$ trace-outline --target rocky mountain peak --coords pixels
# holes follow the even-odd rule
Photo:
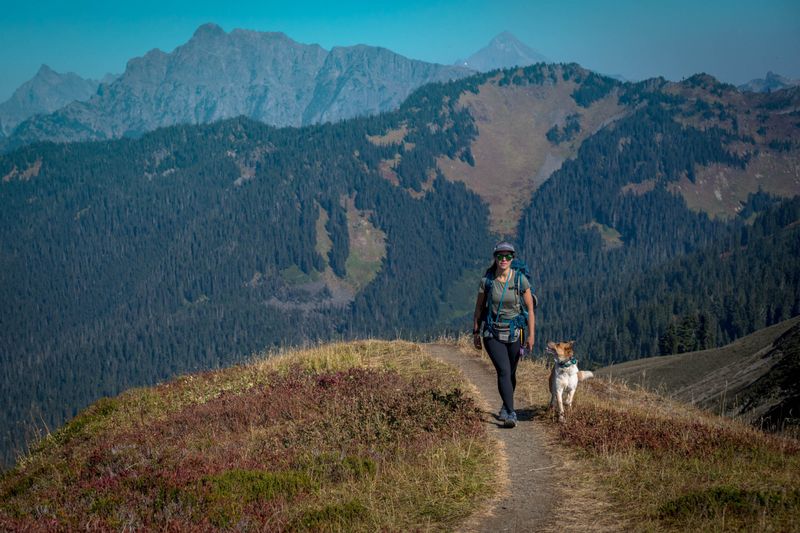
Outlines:
[[[512,50],[516,48],[521,49],[529,49],[528,47],[508,31],[503,31],[492,39],[489,44],[490,47],[494,47],[500,49],[508,49]]]
[[[47,65],[46,64],[42,64],[34,77],[40,77],[57,75],[57,73]]]
[[[739,90],[751,92],[770,92],[784,89],[795,86],[800,86],[800,80],[794,80],[779,74],[772,71],[768,71],[764,78],[759,78],[753,79],[746,83],[739,86]]]
[[[0,134],[9,135],[17,125],[31,116],[42,113],[50,113],[74,101],[81,101],[88,100],[97,90],[99,82],[83,78],[72,72],[62,74],[57,72],[47,65],[43,63],[34,76],[18,88],[7,101],[0,104]]]
[[[522,66],[549,61],[545,57],[523,43],[508,31],[503,31],[492,39],[487,46],[472,55],[468,59],[457,62],[457,64],[477,71],[484,72],[500,68],[507,68],[515,66]]]
[[[214,23],[205,23],[197,28],[194,33],[192,37],[194,39],[212,38],[226,35],[225,31],[218,25]]]

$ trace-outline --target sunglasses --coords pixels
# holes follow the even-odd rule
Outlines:
[[[511,254],[496,254],[495,256],[497,260],[504,260],[511,261],[515,255]]]

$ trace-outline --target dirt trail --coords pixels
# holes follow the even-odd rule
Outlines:
[[[463,354],[454,346],[429,344],[424,346],[430,355],[460,369],[464,375],[476,388],[480,396],[478,402],[483,412],[483,419],[491,435],[497,438],[504,445],[508,484],[505,491],[495,502],[488,515],[479,517],[465,526],[467,531],[488,532],[507,531],[512,532],[537,531],[552,528],[557,466],[552,456],[544,431],[533,419],[533,407],[526,405],[515,405],[519,420],[517,428],[509,429],[502,428],[495,415],[501,403],[497,389],[496,373],[488,359]]]

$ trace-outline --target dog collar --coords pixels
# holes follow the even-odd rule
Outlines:
[[[559,367],[564,368],[577,364],[577,359],[573,357],[573,358],[567,361],[563,362],[560,361],[556,359],[556,363],[557,363]]]

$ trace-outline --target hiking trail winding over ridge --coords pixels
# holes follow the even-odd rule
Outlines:
[[[504,471],[501,476],[506,485],[486,512],[474,517],[462,527],[464,531],[490,532],[505,531],[513,532],[553,530],[554,515],[553,511],[557,497],[557,471],[559,464],[553,456],[553,446],[548,443],[547,435],[534,419],[533,413],[537,407],[524,404],[518,394],[515,400],[520,404],[515,406],[520,421],[514,429],[503,428],[496,416],[500,404],[495,371],[488,359],[464,354],[457,346],[441,344],[423,345],[428,354],[461,370],[466,380],[473,384],[478,394],[477,402],[490,435],[502,444]]]

